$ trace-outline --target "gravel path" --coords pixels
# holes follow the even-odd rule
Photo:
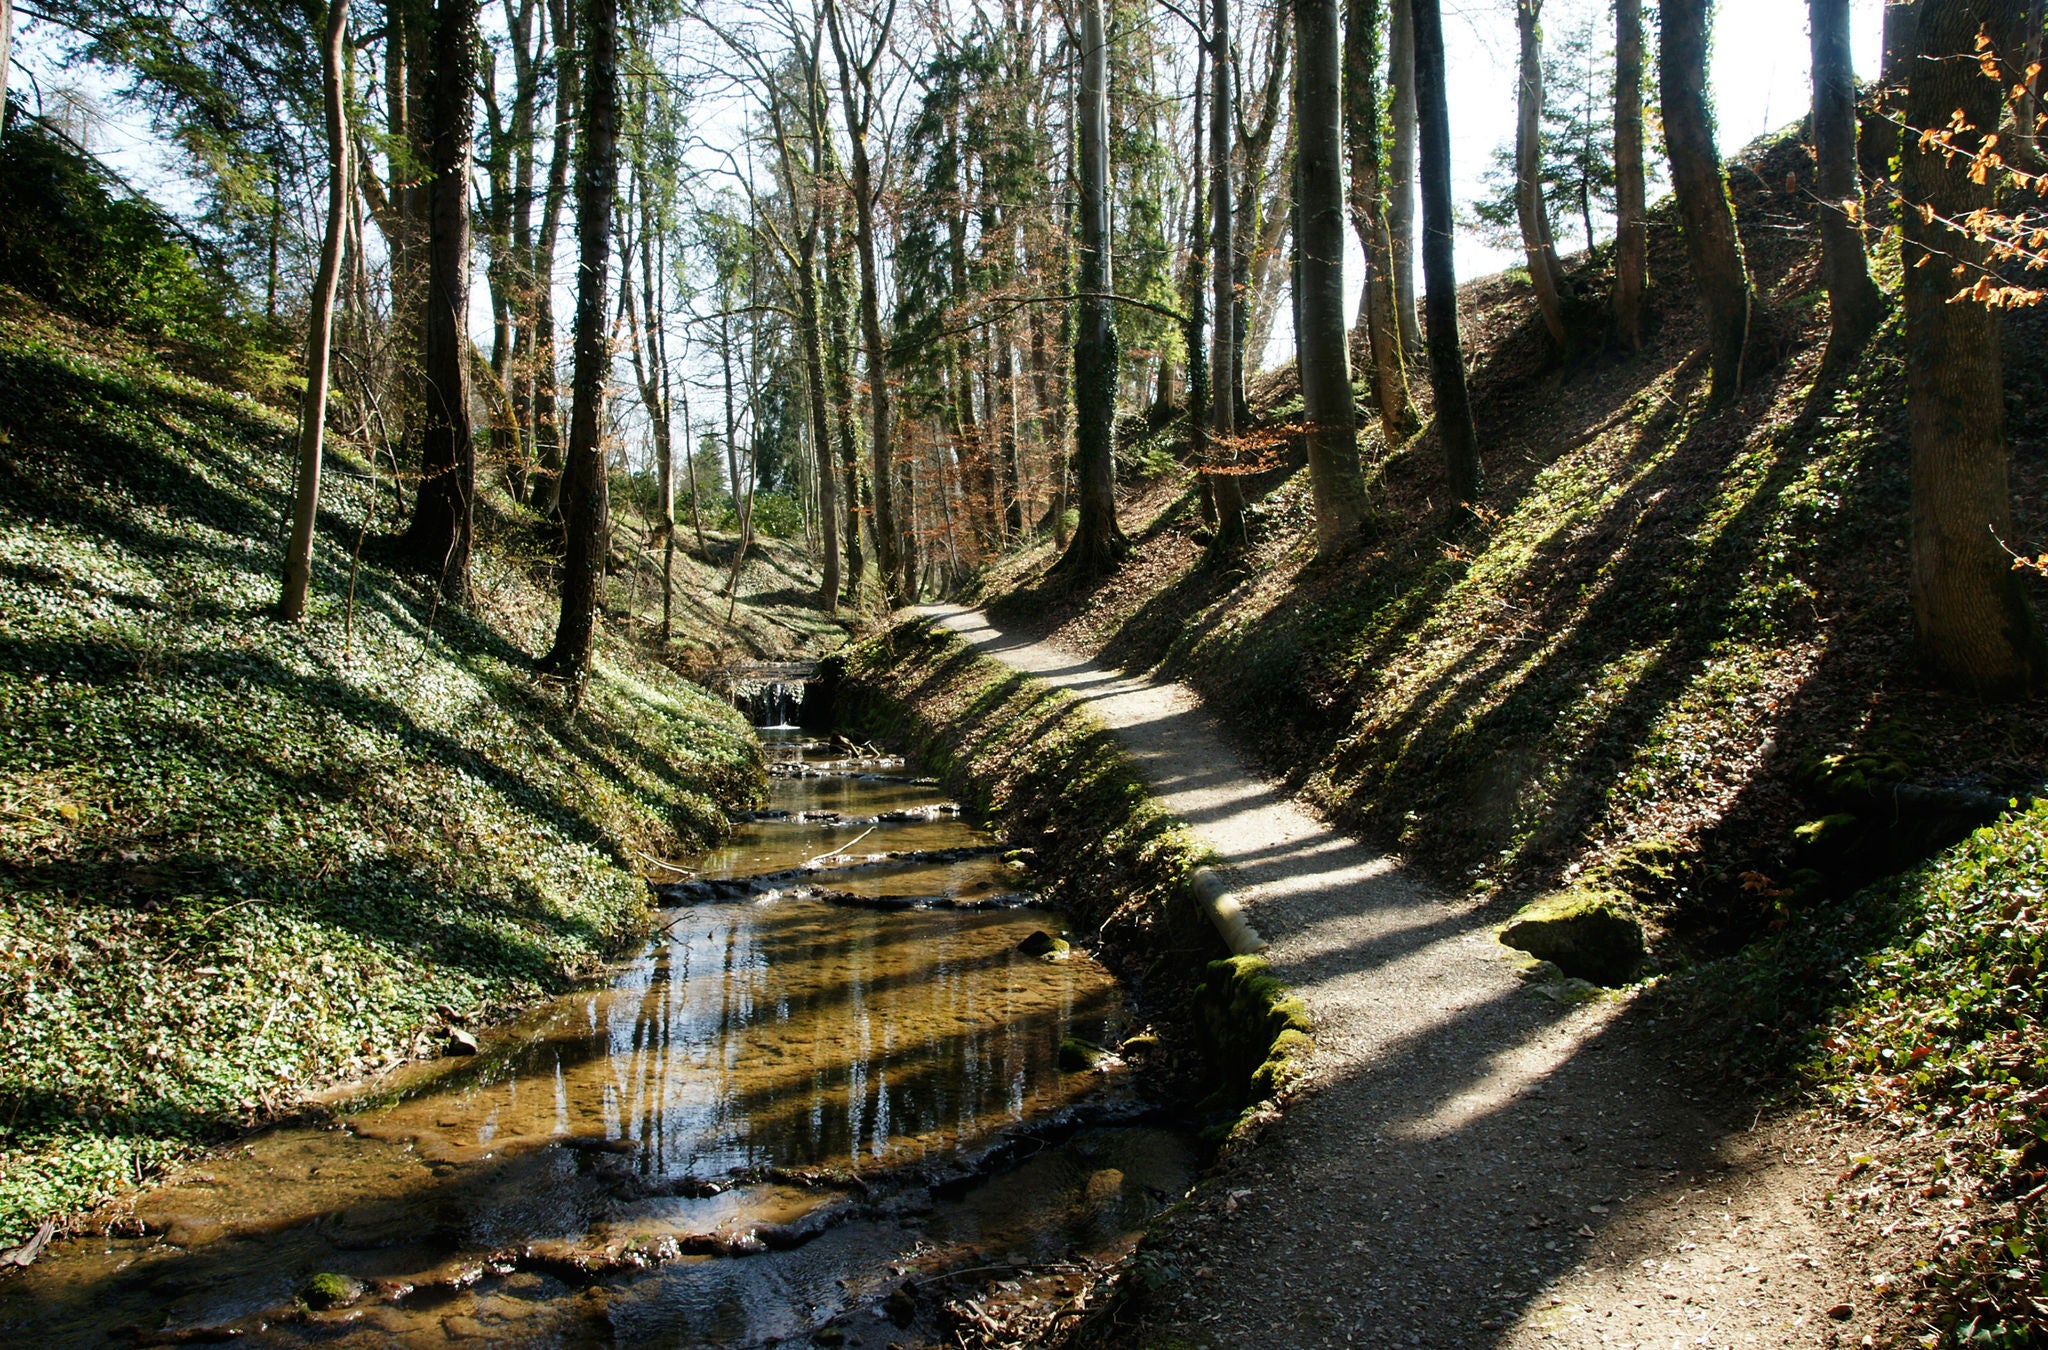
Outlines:
[[[1846,1251],[1815,1203],[1847,1165],[1843,1141],[1802,1125],[1764,1125],[1690,1092],[1653,1048],[1627,999],[1561,1007],[1522,986],[1492,934],[1497,917],[1438,894],[1390,857],[1336,832],[1265,784],[1223,742],[1192,693],[1176,684],[1122,674],[1049,644],[995,630],[982,612],[936,607],[926,611],[988,656],[1073,693],[1119,733],[1159,799],[1225,860],[1251,921],[1273,943],[1268,958],[1313,1010],[1318,1048],[1311,1083],[1262,1137],[1207,1181],[1168,1242],[1181,1278],[1153,1303],[1131,1343],[1150,1347],[1471,1346],[1744,1346],[1861,1344],[1869,1325],[1867,1264]]]

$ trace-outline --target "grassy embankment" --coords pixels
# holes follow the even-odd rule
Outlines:
[[[758,751],[736,713],[618,637],[608,635],[580,710],[531,676],[553,606],[512,554],[523,533],[500,506],[484,505],[474,607],[436,606],[426,586],[365,560],[351,582],[350,557],[377,497],[388,527],[392,504],[346,443],[332,443],[310,621],[290,629],[269,619],[293,465],[292,423],[254,399],[183,375],[152,345],[55,316],[17,293],[0,290],[0,788],[0,1246],[19,1239],[39,1217],[83,1209],[184,1149],[290,1105],[310,1089],[436,1050],[442,1023],[474,1024],[588,974],[642,931],[650,903],[642,865],[699,846],[760,793]]]
[[[1344,824],[1397,849],[1453,890],[1493,898],[1502,919],[1533,896],[1578,885],[1622,892],[1648,930],[1655,994],[1698,1033],[1677,1049],[1716,1056],[1741,1088],[1826,1103],[1933,1157],[1975,1208],[1920,1242],[1921,1278],[1895,1306],[1900,1333],[1955,1338],[2039,1319],[2048,1301],[2031,1194],[2048,1176],[2048,1040],[2040,1033],[2048,810],[1999,810],[2048,779],[2048,707],[1990,705],[1929,682],[1915,662],[1907,591],[1908,451],[1897,318],[1838,386],[1817,382],[1825,325],[1806,151],[1790,137],[1755,147],[1731,175],[1749,259],[1769,314],[1762,370],[1733,407],[1709,408],[1681,240],[1668,212],[1652,222],[1652,338],[1642,355],[1550,356],[1524,279],[1513,274],[1469,285],[1463,304],[1488,481],[1479,523],[1450,522],[1433,437],[1390,448],[1368,435],[1374,530],[1353,553],[1315,562],[1306,476],[1279,468],[1262,481],[1251,546],[1235,558],[1212,553],[1184,471],[1130,485],[1123,506],[1135,553],[1102,584],[1072,589],[1049,572],[1049,545],[1010,560],[987,581],[995,612],[1125,665],[1185,678],[1271,771]],[[2040,553],[2048,525],[2048,314],[2012,314],[2005,349],[2019,552]],[[1263,382],[1268,426],[1279,432],[1300,406],[1286,377]],[[1130,463],[1156,473],[1179,432],[1130,437]],[[1927,1184],[1921,1164],[1876,1168],[1900,1192]],[[1606,250],[1573,270],[1602,295]],[[1885,244],[1878,269],[1896,289],[1896,248]],[[1872,1215],[1889,1204],[1882,1191],[1855,1201]]]

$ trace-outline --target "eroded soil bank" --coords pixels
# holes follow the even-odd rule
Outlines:
[[[1028,869],[995,838],[968,825],[937,784],[888,761],[791,744],[780,749],[768,806],[727,845],[676,869],[659,937],[607,978],[482,1036],[479,1055],[411,1067],[317,1121],[266,1131],[187,1169],[112,1214],[108,1232],[61,1242],[0,1289],[0,1338],[13,1343],[184,1343],[255,1336],[267,1343],[435,1345],[476,1338],[536,1345],[635,1344],[936,1344],[1008,1307],[1012,1321],[1067,1303],[1193,1180],[1194,1155],[1113,1058],[1078,1068],[1072,1042],[1116,1046],[1131,1028],[1126,997],[1106,968],[1062,940],[1064,920],[1036,902]]]

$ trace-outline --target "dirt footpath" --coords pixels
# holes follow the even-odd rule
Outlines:
[[[1305,998],[1317,1022],[1313,1079],[1263,1137],[1208,1180],[1166,1244],[1172,1278],[1129,1343],[1155,1347],[1484,1346],[1789,1346],[1862,1344],[1871,1326],[1872,1257],[1849,1250],[1817,1205],[1849,1165],[1850,1145],[1810,1124],[1767,1122],[1692,1091],[1649,1044],[1652,1026],[1627,998],[1561,1006],[1523,985],[1492,935],[1496,917],[1437,893],[1387,856],[1336,832],[1270,788],[1229,750],[1184,686],[1120,674],[1053,646],[995,630],[980,611],[928,609],[985,655],[1073,693],[1119,733],[1159,800],[1222,857],[1277,972]]]

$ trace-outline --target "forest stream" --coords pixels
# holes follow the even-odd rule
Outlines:
[[[1194,1175],[1193,1147],[1148,1108],[1113,1057],[1079,1068],[1069,1038],[1114,1046],[1127,1014],[1116,982],[1078,947],[1037,954],[1062,921],[1034,904],[1021,864],[898,759],[847,752],[790,730],[764,730],[774,773],[769,804],[721,848],[678,866],[651,942],[607,978],[478,1036],[479,1053],[416,1064],[306,1120],[246,1137],[143,1193],[110,1233],[60,1241],[0,1292],[0,1339],[11,1344],[257,1342],[266,1344],[767,1345],[787,1340],[876,1348],[937,1340],[948,1301],[972,1295],[976,1306],[1071,1298],[1093,1264],[1117,1256]]]

